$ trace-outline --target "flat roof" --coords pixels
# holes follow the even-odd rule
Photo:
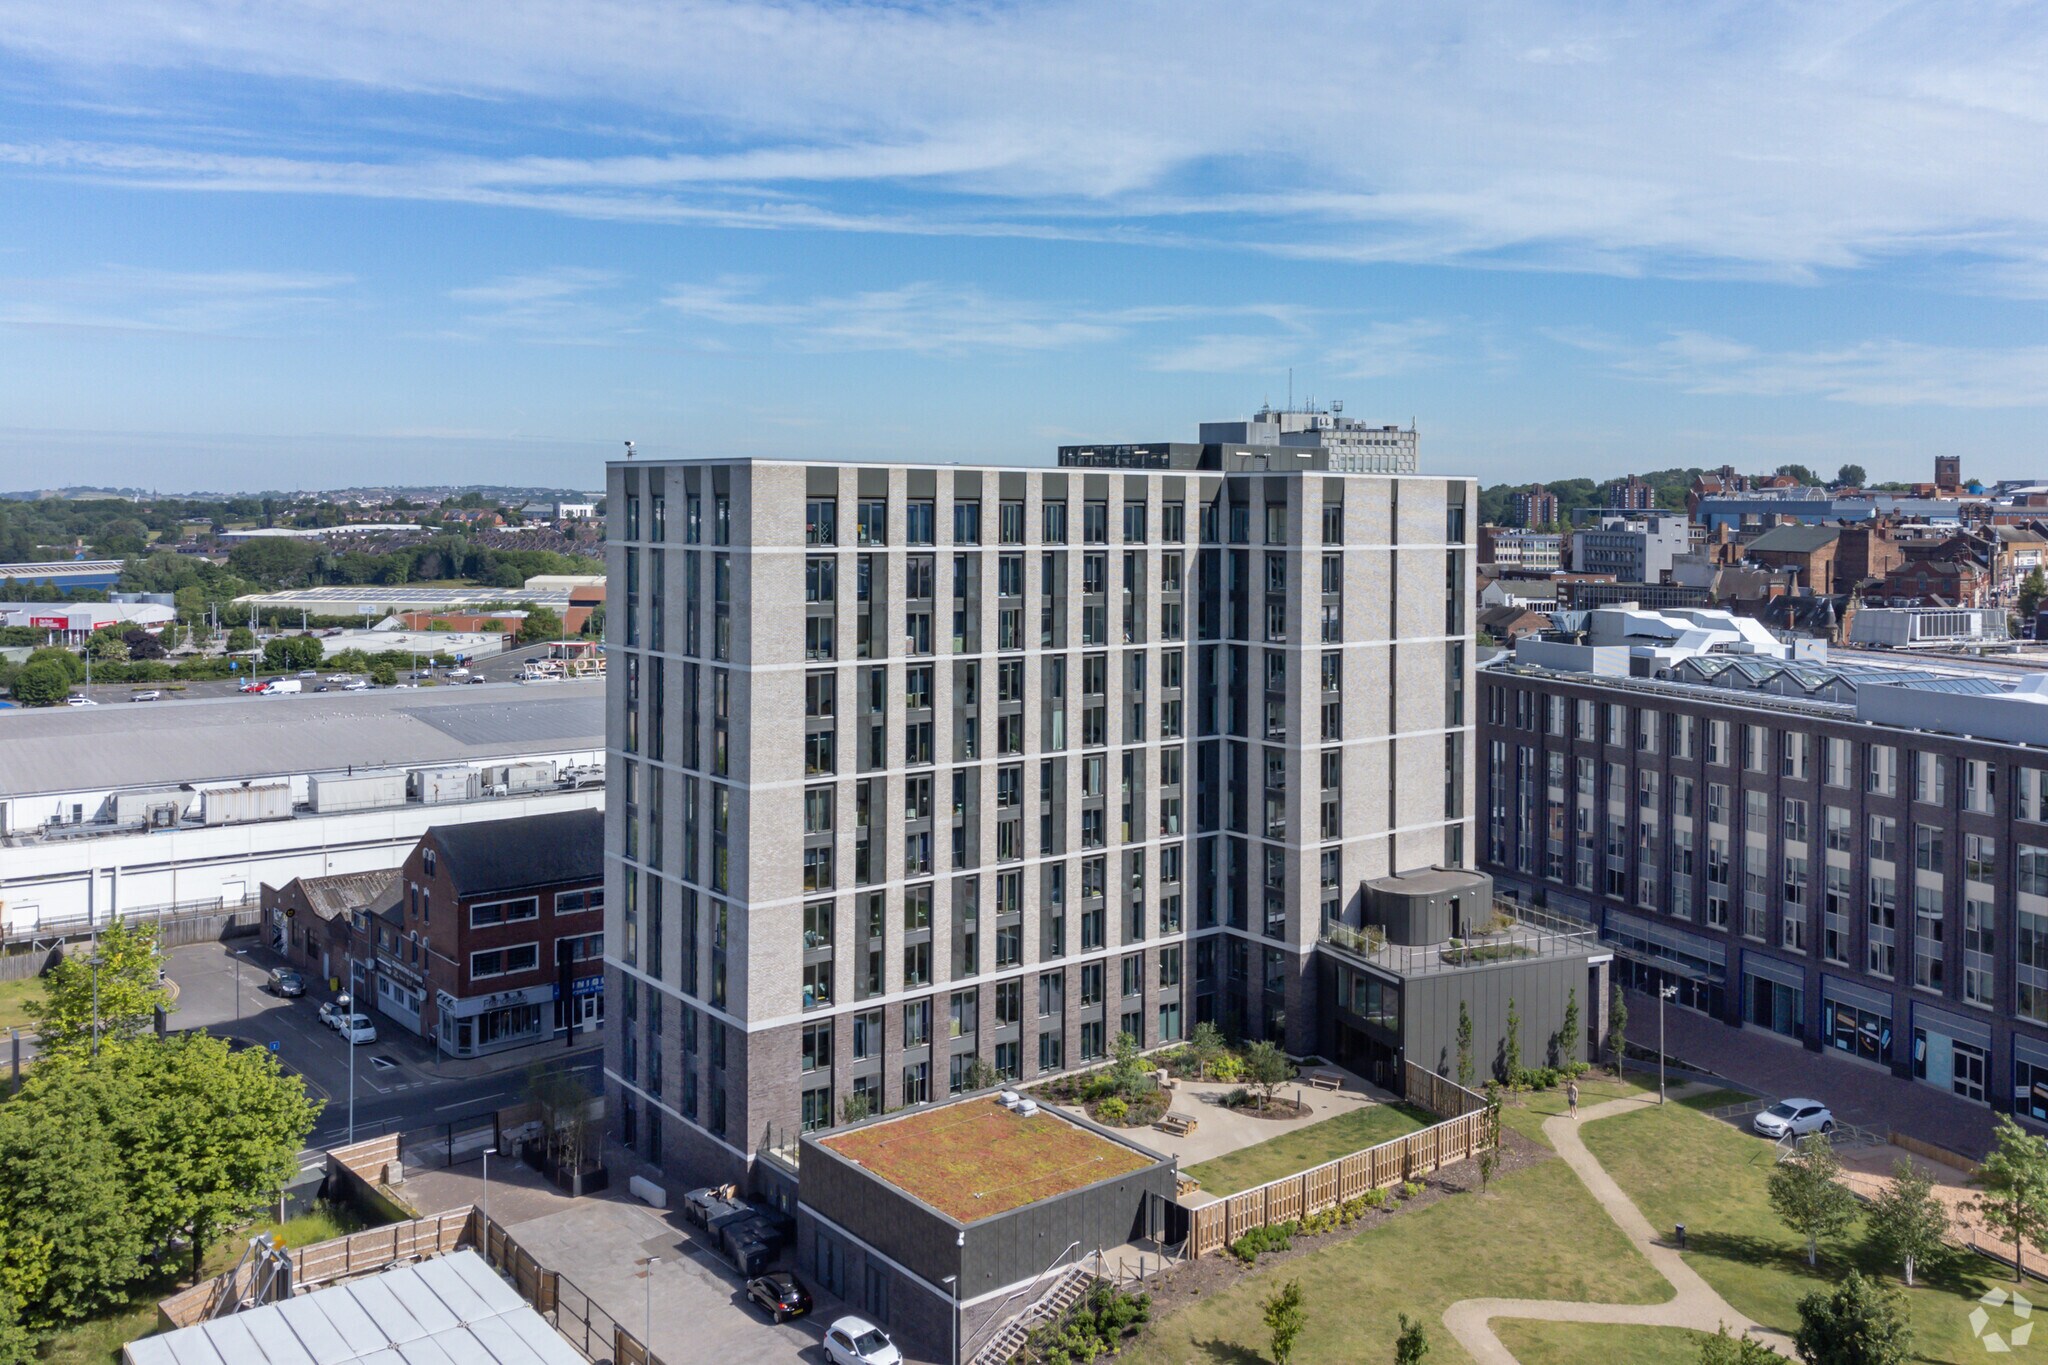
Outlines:
[[[1027,1118],[1005,1109],[995,1098],[983,1097],[892,1117],[817,1140],[840,1156],[958,1222],[969,1223],[1156,1164],[1162,1158],[1099,1135],[1045,1106]]]
[[[366,692],[261,696],[234,695],[142,705],[114,704],[88,708],[20,708],[0,714],[0,795],[9,796],[171,785],[478,760],[569,750],[602,750],[605,743],[603,686],[572,681],[486,688],[380,689]]]
[[[501,602],[513,605],[529,602],[539,605],[567,606],[569,599],[568,586],[531,588],[383,586],[366,584],[338,586],[328,585],[244,595],[233,599],[236,604],[277,605],[332,604],[353,609],[356,604],[369,603],[399,608],[414,605],[424,608],[453,605]]]
[[[463,1365],[583,1365],[583,1358],[473,1250],[464,1250],[132,1342],[123,1349],[127,1365],[356,1365],[405,1365],[409,1362],[459,1362]]]

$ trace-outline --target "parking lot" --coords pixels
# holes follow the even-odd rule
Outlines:
[[[238,697],[243,678],[146,683],[99,683],[75,685],[71,695],[86,697],[99,704],[132,704],[132,698],[140,693],[161,692],[163,703]],[[546,656],[547,644],[528,645],[470,663],[471,676],[483,678],[486,683],[510,683],[516,680],[523,665],[531,659]],[[330,696],[343,688],[328,679],[340,670],[323,668],[314,671],[314,676],[298,678],[307,694],[327,686]],[[431,671],[434,686],[448,686],[444,671]],[[285,698],[274,696],[250,697],[251,702],[274,702]],[[421,672],[428,672],[425,658],[421,659]],[[413,681],[405,674],[401,674],[401,681]]]

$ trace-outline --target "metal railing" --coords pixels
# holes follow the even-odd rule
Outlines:
[[[1012,1321],[1016,1315],[1005,1316],[1005,1309],[1020,1299],[1026,1299],[1027,1307],[1035,1307],[1040,1294],[1053,1286],[1046,1283],[1062,1265],[1082,1244],[1076,1239],[1062,1250],[1030,1284],[1006,1297],[989,1315],[980,1327],[961,1343],[958,1359],[973,1360],[976,1352]]]
[[[1400,945],[1388,943],[1383,932],[1372,926],[1361,928],[1334,922],[1325,929],[1321,941],[1339,952],[1404,977],[1466,969],[1504,960],[1578,955],[1597,939],[1596,927],[1504,900],[1495,900],[1494,911],[1508,922],[1464,937],[1426,945]]]

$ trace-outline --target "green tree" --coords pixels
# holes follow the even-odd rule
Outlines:
[[[20,1305],[28,1326],[43,1329],[97,1315],[118,1302],[145,1270],[144,1256],[154,1247],[128,1184],[120,1145],[87,1088],[46,1079],[59,1064],[51,1060],[33,1068],[21,1094],[0,1105],[0,1288]]]
[[[1504,1067],[1505,1073],[1501,1079],[1511,1085],[1516,1083],[1521,1073],[1520,1018],[1514,996],[1507,999],[1506,1030],[1504,1041]]]
[[[869,1092],[862,1091],[850,1093],[842,1097],[840,1118],[842,1123],[850,1125],[858,1123],[870,1117],[874,1111]]]
[[[123,662],[129,658],[128,647],[119,629],[109,628],[96,631],[89,637],[85,645],[85,652],[94,662]]]
[[[142,661],[162,659],[168,651],[160,639],[146,630],[138,627],[123,632],[121,638],[127,650],[127,657],[132,660]],[[167,635],[172,628],[166,627]]]
[[[1188,1052],[1196,1065],[1198,1078],[1205,1080],[1207,1067],[1221,1057],[1227,1048],[1221,1031],[1213,1021],[1204,1020],[1194,1026],[1188,1042]]]
[[[60,664],[50,659],[37,659],[24,664],[15,674],[10,691],[14,700],[26,706],[51,706],[63,701],[69,693],[72,684],[68,671]]]
[[[1802,1150],[1779,1161],[1767,1179],[1767,1192],[1772,1207],[1791,1228],[1805,1238],[1808,1265],[1817,1265],[1819,1240],[1845,1231],[1858,1216],[1855,1198],[1838,1180],[1840,1166],[1827,1135],[1816,1133],[1808,1137]]]
[[[1872,1200],[1866,1216],[1866,1235],[1874,1251],[1883,1259],[1901,1264],[1905,1285],[1913,1286],[1917,1267],[1933,1267],[1946,1256],[1950,1220],[1946,1206],[1933,1193],[1933,1179],[1911,1161],[1903,1157],[1894,1163],[1891,1185]]]
[[[1282,1051],[1272,1041],[1262,1039],[1252,1044],[1244,1054],[1245,1079],[1261,1094],[1261,1110],[1269,1108],[1275,1091],[1292,1075],[1292,1066]]]
[[[1815,486],[1822,482],[1812,469],[1798,462],[1779,465],[1774,472],[1779,475],[1789,475],[1805,486]]]
[[[25,663],[32,664],[47,662],[54,663],[63,670],[69,683],[76,684],[84,678],[84,665],[78,654],[64,648],[53,646],[44,646],[33,650]]]
[[[606,616],[605,607],[602,603],[591,609],[586,619],[581,633],[586,637],[603,638]]]
[[[1136,1091],[1143,1069],[1139,1041],[1130,1032],[1120,1032],[1111,1044],[1113,1061],[1109,1071],[1113,1085],[1119,1094],[1129,1095]]]
[[[565,633],[561,616],[551,608],[526,604],[526,613],[516,637],[519,643],[526,644],[560,639]]]
[[[1716,1335],[1703,1341],[1698,1365],[1782,1365],[1784,1358],[1761,1343],[1746,1336],[1732,1336],[1724,1323]]]
[[[1854,463],[1844,463],[1838,470],[1836,481],[1838,486],[1860,488],[1866,484],[1868,476],[1864,467]]]
[[[246,626],[237,626],[230,628],[227,633],[226,648],[230,653],[242,653],[254,649],[256,645],[256,638],[253,630]]]
[[[36,1337],[22,1322],[20,1302],[12,1293],[0,1285],[0,1365],[32,1365],[38,1358]],[[5,1245],[0,1243],[0,1266],[5,1264]]]
[[[2008,1235],[2015,1245],[2016,1280],[2024,1276],[2024,1242],[2041,1240],[2048,1231],[2048,1140],[2029,1134],[2003,1114],[1997,1120],[1993,1148],[1971,1181],[1985,1192],[1973,1205],[1991,1227]]]
[[[1612,1055],[1615,1076],[1621,1076],[1624,1067],[1628,1013],[1623,989],[1617,982],[1612,988],[1610,1003],[1607,1042]]]
[[[371,679],[376,685],[389,687],[396,684],[398,676],[397,668],[388,661],[378,661],[369,670]]]
[[[191,1031],[162,1040],[151,1038],[112,1044],[96,1060],[68,1062],[79,1081],[97,1086],[105,1122],[123,1146],[130,1194],[156,1245],[180,1235],[189,1242],[193,1279],[198,1280],[204,1255],[224,1231],[273,1206],[278,1190],[297,1171],[297,1154],[321,1107],[307,1097],[302,1079],[284,1074],[275,1055],[262,1048],[234,1049],[229,1040]]]
[[[1908,1308],[1901,1295],[1851,1270],[1833,1287],[1808,1294],[1797,1303],[1801,1322],[1793,1341],[1806,1365],[1899,1365],[1906,1360],[1912,1334]]]
[[[2044,576],[2043,570],[2037,567],[2029,572],[2020,585],[2017,594],[2017,610],[2024,621],[2030,621],[2036,617],[2044,596],[2048,596],[2048,576]]]
[[[1296,1340],[1306,1325],[1303,1290],[1298,1280],[1289,1280],[1264,1301],[1263,1319],[1270,1335],[1270,1348],[1275,1365],[1289,1365]]]
[[[993,1088],[1002,1082],[1003,1076],[992,1063],[985,1058],[976,1057],[970,1065],[964,1079],[965,1089],[969,1091],[979,1091]]]
[[[1456,1030],[1456,1080],[1459,1085],[1469,1090],[1474,1082],[1473,1037],[1473,1024],[1466,1001],[1461,1000],[1459,1006],[1459,1018]]]
[[[1557,1054],[1557,1065],[1566,1069],[1583,1062],[1584,1046],[1576,987],[1569,989],[1567,1005],[1561,1028],[1557,1036],[1554,1050]]]
[[[1412,1320],[1404,1313],[1399,1313],[1399,1329],[1394,1348],[1394,1365],[1422,1365],[1430,1350],[1425,1328],[1421,1320]]]
[[[134,1038],[152,1029],[155,1008],[171,1009],[171,999],[161,980],[162,954],[158,926],[115,920],[99,933],[96,943],[69,950],[42,978],[43,998],[27,1001],[27,1012],[36,1020],[39,1042],[47,1051],[90,1050],[96,1009],[101,1040]],[[97,956],[102,964],[96,974],[90,962]]]

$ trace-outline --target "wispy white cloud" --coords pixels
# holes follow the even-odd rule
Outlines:
[[[450,290],[447,297],[467,308],[461,326],[447,334],[452,338],[479,339],[486,336],[510,334],[531,342],[561,345],[617,345],[636,333],[644,308],[602,297],[624,279],[617,272],[585,267],[558,267],[502,276],[486,282]]]
[[[1609,340],[1580,336],[1574,344],[1606,355],[1621,373],[1676,386],[1701,395],[1816,399],[1872,407],[1987,409],[2048,407],[2048,344],[1997,348],[1932,345],[1888,338],[1800,350],[1769,350],[1713,334],[1679,330],[1649,348],[1631,348]]]
[[[979,289],[921,282],[890,289],[789,301],[766,300],[745,280],[725,279],[705,284],[681,285],[671,289],[663,301],[681,317],[718,326],[771,329],[781,343],[813,351],[899,351],[933,356],[990,351],[1046,351],[1109,341],[1124,334],[1124,327],[1102,317],[1071,314],[1054,304],[993,296]]]
[[[252,270],[232,271],[179,271],[112,265],[92,272],[52,278],[0,278],[0,326],[27,329],[209,335],[255,334],[279,330],[311,314],[332,310],[353,280],[349,275]]]
[[[398,97],[492,131],[502,152],[461,154],[388,139],[377,156],[325,159],[195,135],[178,142],[137,121],[88,146],[29,140],[3,154],[19,168],[167,186],[454,200],[606,218],[859,231],[996,233],[1218,243],[1317,259],[1475,262],[1625,273],[1726,274],[1794,279],[1908,255],[2038,263],[2048,253],[2047,28],[2031,5],[1974,8],[1964,23],[1943,3],[1681,6],[1629,0],[1592,9],[1558,0],[1430,6],[1359,2],[1306,13],[1275,0],[885,6],[801,0],[708,0],[658,9],[624,0],[450,0],[446,3],[184,0],[16,0],[0,46],[48,72],[58,97],[150,82],[134,106],[241,77],[252,100],[305,92],[350,116],[368,98]],[[631,151],[607,155],[602,133],[563,141],[556,128],[632,125]],[[1309,95],[1275,90],[1270,74],[1293,63],[1324,74]]]

